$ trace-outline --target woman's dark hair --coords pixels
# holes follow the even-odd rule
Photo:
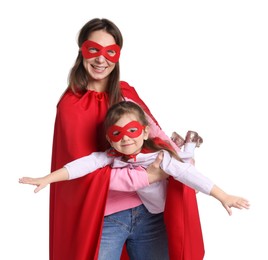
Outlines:
[[[139,105],[131,101],[122,101],[118,103],[111,106],[108,111],[106,115],[104,123],[105,128],[105,132],[111,126],[115,124],[123,115],[128,114],[135,114],[140,124],[144,126],[148,126],[149,124],[144,111]],[[170,143],[164,141],[160,142],[156,142],[151,138],[146,139],[148,140],[144,140],[143,148],[146,148],[152,151],[152,152],[161,150],[163,149],[168,151],[172,156],[181,161],[181,160],[176,152],[173,148]]]
[[[87,92],[87,87],[90,79],[88,74],[83,65],[83,58],[80,49],[84,41],[86,41],[92,32],[102,30],[104,30],[108,33],[113,36],[117,45],[122,49],[123,43],[123,38],[121,33],[118,27],[114,23],[107,19],[94,18],[86,23],[81,29],[78,36],[78,43],[79,51],[74,65],[70,71],[68,79],[68,86],[67,90],[70,90],[74,93],[82,95]],[[122,96],[120,87],[119,83],[120,77],[120,71],[119,62],[117,62],[114,69],[111,73],[109,77],[108,86],[107,92],[109,96],[109,101],[110,105],[114,104],[122,100]]]

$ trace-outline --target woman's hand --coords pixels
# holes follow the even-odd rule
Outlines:
[[[155,161],[151,164],[150,164],[146,170],[147,171],[149,183],[153,183],[168,178],[169,175],[164,172],[160,167],[160,165],[163,159],[163,152],[160,152],[157,157]]]

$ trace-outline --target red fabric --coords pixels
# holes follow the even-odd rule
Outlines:
[[[202,260],[204,256],[204,249],[201,226],[200,223],[195,191],[189,187],[171,178],[170,177],[167,192],[167,196],[165,210],[165,222],[167,230],[169,247],[169,255],[171,260]],[[154,142],[160,145],[168,147],[173,151],[173,147],[158,137],[154,138]],[[143,154],[153,152],[148,149],[142,149]]]
[[[103,55],[105,58],[114,63],[118,62],[120,55],[120,46],[116,44],[110,45],[105,47],[93,41],[87,40],[82,44],[81,48],[82,54],[85,59],[89,59],[95,57],[99,57],[97,56]],[[89,51],[93,48],[96,52]],[[110,52],[111,50],[112,52],[112,53]]]
[[[70,181],[56,183],[51,185],[50,192],[50,260],[80,260],[97,259],[97,250],[101,231],[105,205],[109,183],[110,175],[110,168],[106,167],[82,178]],[[60,168],[68,162],[75,159],[89,154],[98,150],[104,150],[109,146],[106,142],[102,123],[106,114],[108,101],[106,93],[100,93],[89,91],[82,97],[77,97],[70,93],[66,93],[59,103],[55,123],[52,157],[52,170]]]
[[[50,260],[97,260],[98,251],[102,228],[105,204],[110,178],[110,167],[108,166],[89,175],[75,180],[57,183],[50,185]],[[89,90],[85,95],[78,97],[69,92],[66,93],[58,104],[55,124],[52,157],[52,170],[60,168],[68,162],[96,151],[105,151],[108,147],[103,128],[103,121],[108,108],[108,98],[106,93],[99,93]],[[168,231],[170,260],[202,260],[204,255],[202,236],[195,195],[194,191],[177,182],[170,181],[168,189],[165,217]],[[122,82],[121,87],[124,96],[140,104],[147,113],[152,116],[148,108],[136,93],[135,89],[129,86],[126,82]],[[124,248],[121,260],[129,259]]]
[[[165,210],[165,221],[167,230],[169,247],[169,254],[171,260],[202,260],[204,256],[204,248],[202,234],[195,191],[170,177],[167,192],[167,196]]]

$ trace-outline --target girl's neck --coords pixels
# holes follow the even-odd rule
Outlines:
[[[127,160],[134,159],[132,160],[136,161],[136,156],[140,153],[136,153],[136,154],[127,155],[123,155],[122,158],[123,161],[129,161]]]

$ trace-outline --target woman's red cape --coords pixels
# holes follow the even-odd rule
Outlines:
[[[97,260],[105,207],[110,176],[110,167],[108,166],[84,177],[75,180],[55,183],[50,186],[50,224],[49,240],[50,260]],[[69,92],[65,93],[58,105],[55,123],[52,156],[52,171],[62,167],[66,163],[75,159],[89,154],[94,151],[107,149],[108,145],[104,140],[103,121],[108,108],[108,98],[106,93],[89,92],[81,97],[75,96]],[[202,234],[195,191],[178,182],[171,178],[169,182],[165,212],[165,221],[167,226],[170,260],[202,260],[204,256],[204,250]],[[157,122],[151,114],[148,108],[139,97],[134,88],[130,86],[125,82],[121,82],[122,95],[141,105],[146,112]],[[124,247],[121,260],[129,259]]]

